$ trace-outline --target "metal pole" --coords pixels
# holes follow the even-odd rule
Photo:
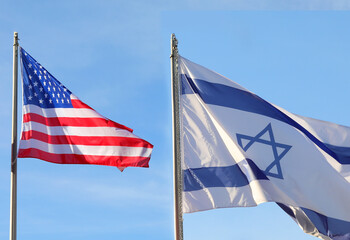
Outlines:
[[[180,139],[180,128],[179,105],[179,98],[180,86],[178,68],[178,51],[177,44],[178,42],[174,34],[172,34],[171,39],[171,68],[172,90],[172,95],[173,129],[173,157],[174,161],[173,165],[174,173],[174,221],[174,230],[175,240],[183,240],[183,234],[182,201],[182,175],[181,162]]]
[[[12,130],[11,153],[11,193],[10,214],[10,240],[16,240],[17,226],[17,90],[18,62],[18,33],[14,32],[13,56],[13,88],[12,111]]]

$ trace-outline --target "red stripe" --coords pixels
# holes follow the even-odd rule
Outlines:
[[[88,155],[66,154],[54,154],[42,151],[34,148],[28,149],[20,149],[18,154],[18,158],[37,158],[48,162],[60,164],[88,164],[101,165],[121,167],[149,167],[149,163],[150,157],[137,157],[115,156],[100,156]]]
[[[131,132],[133,131],[132,129],[108,119],[104,118],[83,118],[61,117],[45,117],[41,115],[34,113],[28,113],[23,115],[23,122],[31,122],[29,121],[37,122],[43,124],[47,126],[62,126],[85,127],[116,127],[114,128],[124,129]]]
[[[80,145],[103,146],[117,146],[136,147],[153,148],[153,145],[142,139],[138,138],[117,137],[107,136],[81,136],[59,135],[48,135],[44,133],[36,131],[30,130],[32,131],[26,131],[22,132],[21,140],[25,140],[34,139],[51,144],[61,144]]]
[[[71,102],[74,108],[83,108],[94,109],[92,108],[83,102],[78,99],[71,99]]]

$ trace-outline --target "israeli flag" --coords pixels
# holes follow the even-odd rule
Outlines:
[[[179,70],[181,82],[180,114],[181,118],[183,187],[183,212],[188,213],[218,208],[255,206],[264,202],[276,202],[285,212],[291,216],[304,231],[322,239],[350,240],[350,128],[289,113],[285,110],[264,100],[232,81],[214,72],[179,56]]]

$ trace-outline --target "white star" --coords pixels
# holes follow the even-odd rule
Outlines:
[[[40,74],[42,74],[42,73],[39,69]],[[40,68],[42,68],[41,65]]]
[[[48,96],[48,94],[46,93],[44,95],[46,99]]]
[[[59,95],[61,94],[57,93],[58,98],[61,96]]]
[[[59,103],[59,101],[60,100],[56,99],[56,102]]]
[[[43,82],[44,86],[46,86],[46,81]]]
[[[25,53],[25,56],[27,56],[27,53]]]
[[[49,79],[51,79],[50,75],[48,75]]]
[[[39,91],[40,89],[40,92],[43,92],[43,87],[40,87]]]
[[[54,92],[56,90],[54,86],[53,88]]]
[[[46,72],[48,71],[44,70],[44,74],[48,73]]]
[[[66,97],[64,93],[63,95],[64,99]]]
[[[35,88],[38,84],[38,82],[36,80],[34,83]]]
[[[49,81],[49,85],[51,86],[51,81]]]
[[[39,102],[41,104],[43,104],[43,99],[40,99]]]
[[[55,95],[56,94],[52,93],[52,96],[55,97]]]
[[[34,96],[37,97],[39,95],[36,93],[34,93]]]
[[[67,103],[70,103],[69,99],[67,99]]]
[[[28,100],[32,100],[32,96],[30,96],[29,95]]]
[[[32,78],[32,76],[30,74],[29,77],[30,81]]]
[[[29,62],[28,67],[31,68],[32,66],[31,62],[30,64]]]
[[[50,91],[50,87],[48,87],[48,91]]]
[[[65,87],[64,89],[65,93],[67,90]]]
[[[42,66],[40,64],[40,69],[42,69]]]
[[[31,89],[32,89],[32,85],[29,85],[28,88]]]
[[[49,99],[49,101],[52,105],[52,99]]]
[[[44,78],[47,79],[46,75],[44,75]]]
[[[37,74],[37,70],[35,68],[34,73],[35,74]]]
[[[41,76],[40,74],[39,77],[40,81],[42,77]]]
[[[64,99],[60,100],[63,102],[61,103],[64,103]]]

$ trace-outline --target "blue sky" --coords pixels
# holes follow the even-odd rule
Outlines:
[[[180,55],[226,76],[269,101],[294,113],[350,126],[349,98],[350,80],[350,30],[348,26],[350,19],[350,11],[285,11],[290,10],[305,10],[350,9],[350,5],[345,1],[234,1],[193,1],[4,1],[0,3],[0,92],[2,96],[0,118],[0,180],[0,239],[8,239],[9,225],[12,58],[13,31],[19,31],[20,45],[35,58],[76,95],[103,115],[134,129],[134,133],[155,145],[149,169],[129,168],[122,173],[114,167],[71,165],[57,165],[34,159],[18,159],[18,239],[45,239],[85,239],[143,239],[162,240],[173,239],[171,104],[170,69],[170,35],[174,32],[178,38]],[[207,239],[272,240],[317,239],[303,233],[291,219],[271,202],[252,208],[221,209],[184,215],[185,240]]]

